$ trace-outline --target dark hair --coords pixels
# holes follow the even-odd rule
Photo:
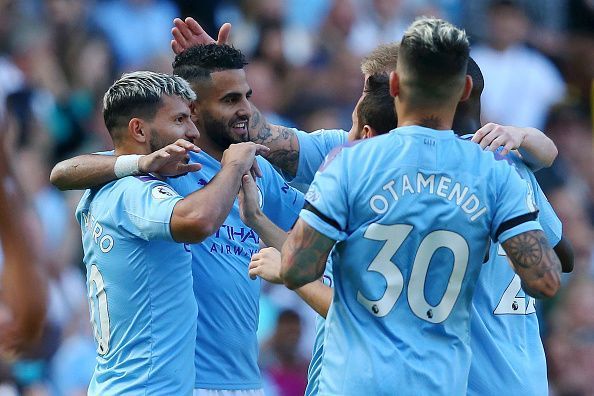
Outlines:
[[[367,125],[371,126],[379,134],[386,133],[397,127],[397,120],[393,98],[390,94],[389,87],[389,77],[385,74],[376,74],[368,77],[365,83],[365,95],[359,104],[357,111],[358,122],[360,127]]]
[[[209,45],[201,45],[189,48],[176,56],[173,65],[173,73],[185,79],[190,82],[209,78],[211,73],[218,71],[239,69],[243,69],[246,64],[244,55],[238,50],[231,46],[227,45],[207,44]]]
[[[471,94],[472,96],[476,95],[480,96],[484,88],[484,78],[479,66],[473,58],[469,57],[467,66],[467,70],[466,74],[471,76],[473,82],[473,86]]]
[[[406,81],[409,99],[416,103],[438,103],[451,98],[453,93],[464,83],[469,53],[469,45],[467,37],[464,31],[443,20],[427,18],[421,18],[414,22],[405,33],[401,42],[399,52],[399,64],[406,75]]]
[[[137,117],[152,120],[161,104],[163,95],[178,96],[189,101],[195,100],[196,96],[190,87],[187,81],[177,76],[147,71],[139,71],[125,74],[113,83],[104,95],[103,102],[103,115],[105,124],[112,138],[118,138],[116,129],[127,124],[132,117]]]
[[[484,87],[484,80],[483,75],[477,63],[469,56],[466,74],[471,76],[473,82],[473,86],[469,97],[466,101],[458,103],[454,117],[452,127],[453,131],[457,134],[462,135],[475,132],[479,129],[481,125],[480,121],[481,105],[481,97]]]

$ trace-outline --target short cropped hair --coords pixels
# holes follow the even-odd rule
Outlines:
[[[189,101],[195,101],[196,95],[186,80],[176,76],[148,71],[138,71],[130,73],[123,74],[121,78],[114,82],[104,95],[103,102],[103,113],[105,124],[112,137],[117,127],[127,125],[131,118],[137,117],[152,120],[161,104],[162,95],[177,96]]]
[[[364,91],[365,95],[361,101],[357,110],[358,122],[361,128],[365,125],[371,126],[379,134],[383,134],[388,132],[397,127],[397,119],[394,104],[394,100],[389,91],[389,79],[388,75],[384,73],[371,75],[367,80]]]
[[[398,56],[399,44],[400,43],[394,42],[393,43],[383,44],[377,47],[367,56],[363,60],[361,64],[361,72],[365,75],[389,74],[392,71],[396,70]]]
[[[471,57],[469,57],[467,66],[467,70],[466,74],[471,76],[473,82],[473,86],[472,90],[471,95],[476,95],[480,97],[484,88],[484,77],[478,65],[475,60]]]
[[[195,46],[188,49],[177,55],[173,63],[173,74],[177,75],[192,83],[201,80],[210,79],[210,74],[217,71],[241,69],[246,65],[245,56],[237,49],[231,46],[227,45],[208,44]]]
[[[418,104],[425,103],[436,104],[448,99],[452,99],[452,95],[460,89],[464,84],[469,54],[469,43],[466,32],[443,20],[433,18],[421,17],[411,24],[405,33],[401,42],[399,50],[398,68],[401,73],[402,84],[408,89],[407,93],[411,101]]]

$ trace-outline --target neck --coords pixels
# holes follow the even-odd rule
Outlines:
[[[222,159],[224,150],[220,148],[217,144],[210,139],[208,137],[204,132],[196,141],[195,144],[204,152],[215,159],[220,162]]]
[[[150,154],[150,150],[146,148],[142,145],[136,142],[131,142],[118,142],[116,145],[114,142],[114,151],[116,156],[121,155],[136,154],[143,155]]]
[[[452,105],[448,104],[432,108],[428,106],[412,105],[396,100],[396,111],[398,115],[398,127],[407,126],[421,126],[437,130],[451,130],[455,111],[457,103]]]
[[[426,111],[410,115],[410,113],[398,116],[398,127],[407,126],[420,126],[438,130],[452,130],[452,125],[453,115],[436,112],[429,112]]]

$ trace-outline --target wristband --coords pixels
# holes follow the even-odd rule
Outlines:
[[[138,163],[141,155],[134,155],[122,155],[117,157],[114,167],[114,172],[117,178],[122,178],[127,176],[136,175],[140,174]]]

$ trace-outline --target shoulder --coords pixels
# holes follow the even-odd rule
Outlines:
[[[294,130],[300,142],[317,142],[322,143],[328,146],[334,147],[338,145],[343,144],[347,141],[348,132],[340,129],[322,129],[311,132],[307,132],[299,130]]]
[[[111,188],[112,192],[111,196],[115,199],[114,195],[120,195],[124,197],[135,197],[142,194],[146,194],[150,191],[151,196],[155,199],[165,199],[170,197],[174,197],[179,195],[175,189],[165,181],[151,175],[141,175],[137,176],[130,176],[122,178],[115,182]]]

